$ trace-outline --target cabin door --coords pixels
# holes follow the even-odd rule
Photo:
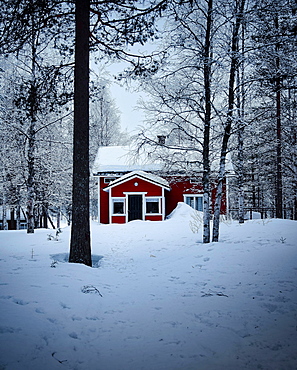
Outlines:
[[[137,220],[142,220],[143,218],[143,213],[142,206],[143,208],[142,201],[142,195],[128,195],[128,221]]]

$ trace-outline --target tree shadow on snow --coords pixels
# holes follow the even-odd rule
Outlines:
[[[54,254],[50,255],[50,258],[53,260],[52,265],[60,262],[61,263],[68,263],[69,261],[69,253],[57,253],[59,254]],[[103,257],[104,256],[96,255],[92,255],[92,268],[96,268],[100,267],[101,261],[101,260]]]

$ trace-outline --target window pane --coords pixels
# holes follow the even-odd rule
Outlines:
[[[195,204],[194,200],[195,201],[194,197],[192,197],[188,196],[187,198],[186,196],[186,205],[187,203],[190,207],[195,208]]]
[[[146,199],[146,213],[159,213],[159,199]]]
[[[196,199],[197,201],[196,210],[201,211],[203,211],[203,197],[197,197]]]
[[[122,201],[114,201],[113,204],[113,214],[124,214],[124,202]]]
[[[199,196],[186,196],[185,199],[185,203],[192,207],[193,208],[199,211],[203,211],[203,197]]]

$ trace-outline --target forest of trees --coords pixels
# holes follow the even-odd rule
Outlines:
[[[72,235],[72,239],[84,238],[90,246],[89,228],[76,223],[75,219],[85,220],[89,215],[89,169],[99,146],[121,143],[120,117],[109,91],[108,77],[89,72],[90,59],[101,65],[119,60],[127,62],[127,67],[117,79],[134,82],[149,98],[141,104],[146,114],[146,120],[136,139],[137,145],[156,156],[163,154],[156,137],[161,134],[166,137],[165,145],[175,154],[166,158],[166,167],[183,165],[184,153],[191,153],[194,162],[187,168],[194,174],[201,176],[204,190],[203,242],[210,242],[210,181],[215,180],[217,184],[217,196],[213,221],[212,241],[218,241],[221,198],[227,156],[231,156],[236,175],[230,181],[230,214],[243,223],[246,210],[264,212],[266,216],[297,219],[296,117],[297,27],[297,2],[293,0],[212,0],[124,1],[1,0],[0,31],[0,202],[4,215],[7,207],[25,206],[28,232],[34,232],[34,228],[46,225],[51,215],[64,214],[70,222],[72,212],[79,236]],[[148,40],[153,51],[144,55],[135,54],[133,45],[143,46]],[[81,175],[75,183],[86,183],[81,189],[72,188],[72,178]],[[3,229],[7,228],[6,216],[0,215],[3,220]],[[78,195],[85,190],[85,198]]]
[[[191,169],[195,173],[203,170],[204,209],[208,209],[210,177],[216,179],[220,196],[220,186],[225,173],[224,165],[227,152],[231,156],[236,175],[230,180],[231,192],[230,207],[232,216],[243,222],[246,210],[261,212],[263,216],[297,219],[296,158],[296,83],[297,3],[293,1],[219,1],[210,0],[185,2],[173,1],[169,2],[167,10],[168,17],[158,44],[159,59],[155,56],[154,69],[143,66],[145,77],[139,82],[151,99],[142,102],[142,107],[147,113],[147,121],[138,137],[139,145],[144,146],[155,155],[161,155],[162,151],[154,151],[157,146],[156,132],[166,136],[166,145],[175,154],[166,159],[169,167],[178,165],[183,159],[183,153],[196,153]],[[220,199],[218,195],[214,219],[213,241],[217,241]],[[204,226],[204,241],[209,241],[209,215],[205,213]],[[136,77],[134,72],[127,70],[123,76]]]

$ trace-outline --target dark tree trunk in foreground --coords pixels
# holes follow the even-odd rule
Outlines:
[[[89,0],[77,0],[76,4],[75,19],[76,23],[75,50],[75,65],[74,88],[74,137],[73,160],[73,183],[72,206],[72,223],[69,262],[77,263],[81,263],[92,266],[91,255],[89,205],[89,14],[90,4]]]
[[[278,42],[276,45],[276,69],[277,67],[276,74],[277,72],[276,81],[276,110],[277,142],[276,155],[277,159],[276,178],[276,218],[283,218],[283,203],[282,180],[282,140],[281,133],[282,129],[281,118],[281,92],[282,86],[280,72],[280,60],[278,55],[279,53],[280,45]],[[275,27],[277,31],[279,28],[278,15],[275,18]]]

